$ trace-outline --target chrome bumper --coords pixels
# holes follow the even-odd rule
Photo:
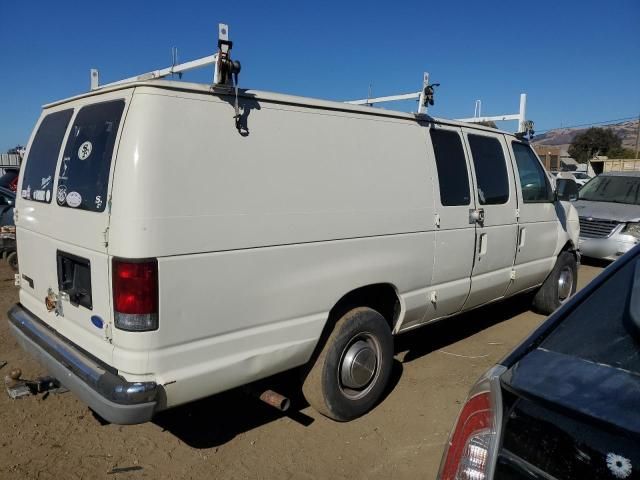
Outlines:
[[[8,313],[11,332],[24,350],[31,354],[57,379],[104,419],[114,424],[130,424],[143,423],[150,420],[157,409],[162,395],[162,388],[153,382],[127,382],[108,367],[99,364],[45,325],[34,315],[18,303]]]
[[[588,257],[614,261],[633,248],[638,243],[634,236],[615,234],[607,238],[597,238],[579,237],[579,250],[583,256]]]

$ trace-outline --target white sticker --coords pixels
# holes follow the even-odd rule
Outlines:
[[[80,147],[78,151],[78,157],[80,160],[84,160],[89,157],[92,151],[92,146],[91,142],[87,141],[85,141]]]
[[[66,186],[58,186],[57,197],[58,204],[63,205],[65,202],[67,193],[66,192]]]
[[[41,188],[44,189],[51,183],[52,178],[53,177],[49,176],[41,179]]]
[[[51,196],[51,191],[49,190],[47,190],[45,195],[46,201],[46,202],[50,202]]]
[[[72,191],[73,192],[69,192],[66,196],[66,201],[67,205],[74,208],[79,206],[82,202],[82,198],[80,194],[78,192]]]
[[[97,209],[100,209],[102,205],[102,200],[101,196],[96,196],[95,199],[95,205]]]
[[[34,190],[33,193],[33,200],[40,201],[42,202],[45,201],[45,191],[43,190]]]

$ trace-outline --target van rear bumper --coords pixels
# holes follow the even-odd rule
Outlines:
[[[163,389],[154,382],[128,382],[118,375],[109,367],[101,365],[46,326],[34,315],[20,304],[15,304],[8,313],[10,329],[22,348],[32,355],[47,369],[49,374],[56,378],[92,409],[107,421],[117,424],[134,424],[148,422],[158,408]]]

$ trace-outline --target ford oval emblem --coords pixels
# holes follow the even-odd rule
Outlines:
[[[99,316],[97,316],[93,315],[95,316],[91,316],[91,321],[96,328],[102,329],[103,327],[104,322],[103,321]]]

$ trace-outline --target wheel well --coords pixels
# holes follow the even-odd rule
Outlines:
[[[400,300],[395,289],[391,284],[382,283],[364,286],[351,291],[342,297],[333,307],[330,311],[329,316],[328,323],[335,323],[339,319],[348,311],[357,307],[368,307],[373,309],[380,313],[387,321],[391,329],[392,329],[400,313]],[[331,329],[333,325],[329,325]]]

